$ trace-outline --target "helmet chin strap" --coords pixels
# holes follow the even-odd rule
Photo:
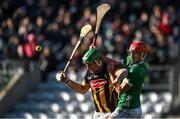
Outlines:
[[[102,69],[102,62],[103,61],[99,60],[99,63],[96,59],[95,62],[98,66],[99,67],[98,72]]]
[[[148,54],[142,53],[141,56],[141,61],[144,60],[147,55]]]
[[[101,66],[101,62],[98,62],[96,59],[95,62],[99,67]]]
[[[138,61],[132,61],[131,64],[135,64],[140,62],[143,61],[147,55],[147,54],[143,53],[140,54],[139,58],[140,57]],[[131,58],[133,58],[131,57]],[[133,60],[133,59],[132,60]]]
[[[89,71],[91,71],[91,73],[97,73],[101,71],[102,67],[102,61],[100,59],[99,61],[95,60],[94,63],[99,67],[96,69],[90,69],[89,67]]]

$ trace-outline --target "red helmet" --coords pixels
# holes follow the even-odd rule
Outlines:
[[[140,41],[133,41],[130,46],[129,51],[139,52],[146,53],[148,52],[148,48],[146,44],[144,42]]]

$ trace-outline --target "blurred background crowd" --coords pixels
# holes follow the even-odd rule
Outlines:
[[[95,0],[41,0],[38,2],[34,0],[22,0],[18,1],[10,0],[2,0],[0,3],[0,59],[32,60],[40,61],[41,65],[41,71],[50,70],[59,68],[60,69],[67,60],[79,37],[80,28],[85,24],[90,23],[95,29],[96,19],[96,8],[99,3]],[[132,40],[141,40],[147,43],[150,49],[148,60],[150,64],[171,64],[176,62],[180,55],[180,31],[179,27],[180,17],[179,19],[180,10],[175,0],[170,1],[152,0],[142,1],[108,0],[112,8],[104,18],[101,28],[101,32],[98,37],[97,47],[106,55],[107,55],[118,60],[126,56],[127,50]],[[91,32],[86,38],[73,59],[71,66],[75,67],[81,65],[81,57],[84,51],[88,49],[90,43],[92,42],[93,32]],[[42,51],[37,52],[35,48],[37,44],[43,46]]]
[[[147,60],[149,65],[173,65],[179,62],[180,54],[180,8],[177,0],[135,0],[131,1],[123,0],[104,0],[102,1],[92,0],[18,0],[0,0],[0,60],[13,60],[24,61],[28,63],[34,61],[39,62],[42,75],[42,81],[46,81],[49,73],[53,71],[58,71],[63,69],[79,37],[81,27],[88,23],[93,26],[93,31],[88,34],[83,41],[83,42],[73,58],[69,71],[76,71],[82,68],[81,58],[84,53],[89,47],[92,41],[93,36],[96,23],[96,7],[105,1],[111,5],[111,9],[104,18],[97,41],[97,47],[103,54],[108,56],[117,60],[126,57],[128,47],[133,40],[141,40],[147,43],[149,47],[149,53]],[[42,46],[42,50],[36,51],[36,45]]]

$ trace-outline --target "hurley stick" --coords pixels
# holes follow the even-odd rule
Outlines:
[[[81,28],[80,35],[78,42],[77,42],[75,47],[74,48],[68,61],[63,71],[63,72],[67,72],[66,71],[74,55],[77,50],[77,49],[84,38],[91,30],[92,28],[92,26],[88,24],[86,25]]]
[[[96,10],[97,14],[96,25],[95,32],[92,44],[92,46],[95,46],[96,44],[97,35],[98,35],[100,27],[102,20],[109,9],[111,8],[109,4],[105,3],[102,4],[97,7],[97,12]]]

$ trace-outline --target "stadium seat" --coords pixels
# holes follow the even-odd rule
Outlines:
[[[62,109],[61,108],[58,103],[53,103],[50,105],[50,108],[53,112],[58,113],[56,112],[61,112]]]
[[[64,91],[63,91],[59,93],[61,94],[60,95],[65,102],[71,101],[70,100],[70,94],[68,92]]]
[[[33,115],[30,113],[26,112],[25,114],[24,112],[24,118],[29,119],[33,119]]]
[[[77,102],[73,101],[71,102],[69,102],[66,106],[65,104],[66,108],[66,111],[70,113],[72,113],[76,111],[77,111],[77,104],[78,106]]]
[[[78,115],[73,113],[70,113],[69,115],[69,119],[78,119]]]
[[[79,93],[75,93],[76,100],[79,102],[84,102],[85,100],[85,96],[84,95]]]
[[[83,119],[92,119],[93,118],[92,114],[93,115],[92,113],[87,113],[89,114],[84,114],[84,115]]]
[[[161,103],[157,103],[159,104],[155,104],[154,107],[154,111],[158,114],[162,113],[163,108],[163,104]]]
[[[48,119],[48,116],[44,113],[39,113],[39,119]]]
[[[88,112],[92,111],[92,106],[93,104],[89,101],[85,102],[80,104],[80,108],[83,113],[90,113]]]
[[[149,100],[153,103],[159,102],[158,101],[158,94],[154,92],[149,92],[148,95]]]
[[[63,117],[64,117],[62,113],[56,113],[55,116],[56,119],[63,119]]]
[[[152,119],[153,118],[151,114],[145,114],[144,117],[144,119]]]
[[[172,100],[172,94],[169,92],[164,92],[162,95],[162,96],[166,103],[170,104]]]
[[[154,114],[150,113],[152,114],[148,113],[150,114],[145,114],[144,117],[144,119],[153,119],[154,118]]]
[[[147,103],[144,103],[141,105],[142,109],[142,113],[145,114],[146,114],[152,111],[152,106],[151,108],[152,104],[149,102],[145,102]]]

